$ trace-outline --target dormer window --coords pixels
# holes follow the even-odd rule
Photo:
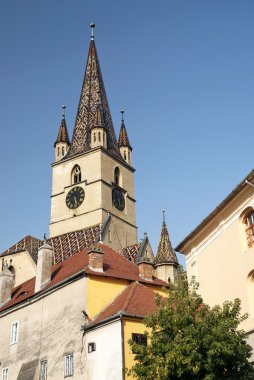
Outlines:
[[[73,168],[72,173],[72,182],[73,184],[77,184],[77,183],[81,182],[81,170],[79,166],[77,165]]]
[[[252,208],[245,216],[244,221],[245,225],[245,229],[247,241],[248,247],[252,247],[254,243],[254,211]]]

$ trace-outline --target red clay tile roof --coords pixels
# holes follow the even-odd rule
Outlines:
[[[104,261],[102,273],[92,271],[88,267],[88,254],[89,248],[83,251],[77,253],[71,257],[63,261],[58,263],[52,267],[52,274],[51,281],[43,290],[47,289],[67,279],[81,271],[85,273],[97,276],[111,277],[116,278],[125,279],[131,281],[136,281],[162,286],[166,286],[166,283],[156,278],[153,279],[153,282],[143,280],[139,276],[139,270],[137,266],[121,256],[109,247],[103,244],[98,244],[104,253],[103,259]],[[29,298],[34,295],[35,278],[32,278],[12,290],[12,299],[0,309],[0,312]]]
[[[63,143],[67,143],[69,147],[70,143],[68,133],[66,122],[64,116],[61,121],[61,122],[58,134],[57,139],[54,145],[55,148],[56,144],[61,142]]]
[[[114,315],[121,311],[127,314],[135,316],[144,316],[155,311],[156,307],[155,300],[155,294],[152,290],[145,286],[137,282],[133,282],[103,311],[96,317],[92,324],[96,324],[101,321]]]
[[[63,261],[70,257],[76,253],[83,250],[95,241],[99,233],[100,229],[100,224],[94,226],[80,230],[72,232],[57,236],[47,240],[47,243],[53,247],[53,264]],[[27,236],[21,240],[10,248],[1,254],[1,255],[11,254],[26,250],[29,252],[35,262],[37,262],[37,256],[39,247],[43,244],[43,241],[38,239],[31,236]]]

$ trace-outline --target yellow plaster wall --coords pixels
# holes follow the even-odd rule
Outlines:
[[[90,318],[94,318],[98,314],[116,298],[129,284],[129,280],[124,280],[104,277],[94,276],[89,276],[87,280],[87,313]]]
[[[143,324],[143,320],[137,319],[123,319],[124,341],[124,365],[129,371],[134,364],[134,356],[131,352],[131,349],[129,343],[128,344],[129,339],[132,339],[132,333],[134,333],[143,334],[146,329],[145,325]],[[131,380],[135,378],[126,374],[125,376],[125,380]]]

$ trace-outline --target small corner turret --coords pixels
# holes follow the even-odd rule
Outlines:
[[[70,144],[67,127],[65,119],[65,114],[66,106],[62,106],[62,110],[63,110],[61,123],[60,125],[58,134],[57,139],[54,145],[55,151],[55,162],[59,161],[65,156],[69,149],[70,145]]]
[[[118,144],[120,151],[121,155],[126,162],[127,164],[131,166],[132,160],[131,154],[132,150],[132,148],[129,141],[126,128],[125,126],[124,119],[123,114],[124,116],[124,110],[121,110],[122,118],[121,122],[121,126],[119,136]]]
[[[157,252],[155,259],[155,264],[156,274],[158,278],[166,282],[175,283],[177,279],[178,273],[178,269],[179,265],[177,257],[172,247],[169,236],[165,220],[165,210],[163,210],[163,220],[161,234]]]
[[[100,96],[98,92],[98,97],[99,97],[97,109],[95,113],[94,118],[93,124],[91,130],[91,148],[95,148],[101,146],[106,149],[107,149],[107,131],[105,125],[104,119],[103,110],[100,99]]]

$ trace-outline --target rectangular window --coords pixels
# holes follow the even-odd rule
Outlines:
[[[73,358],[73,354],[67,354],[69,355],[65,355],[64,364],[64,375],[65,377],[72,376],[73,376],[74,367]]]
[[[147,346],[147,337],[143,334],[132,333],[132,340],[137,344]]]
[[[12,323],[11,334],[11,340],[10,344],[13,344],[17,343],[18,339],[19,322],[20,321],[16,321]]]
[[[3,368],[2,371],[2,380],[8,380],[8,376],[9,370],[8,368]]]
[[[96,350],[96,346],[95,342],[91,342],[89,343],[88,344],[88,353],[90,353]]]
[[[40,380],[47,380],[47,360],[42,360],[40,363]]]

